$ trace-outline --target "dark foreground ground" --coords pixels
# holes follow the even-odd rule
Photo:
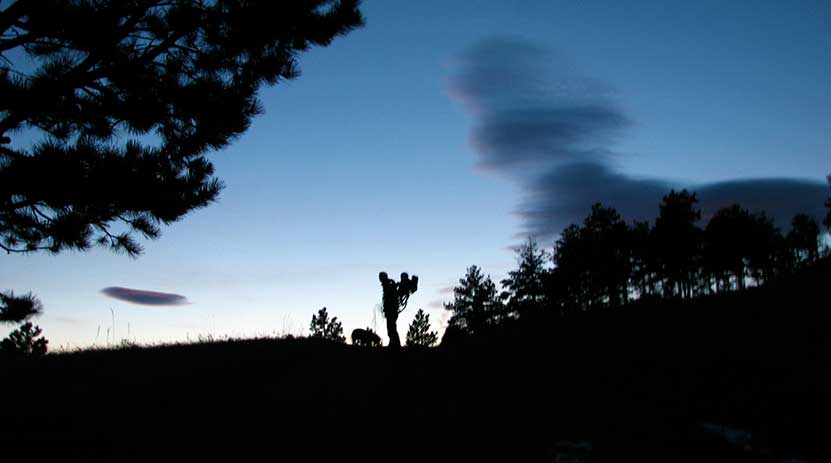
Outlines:
[[[228,459],[235,461],[556,461],[646,461],[779,461],[789,458],[831,462],[828,440],[831,309],[827,296],[831,275],[826,264],[801,276],[775,286],[691,302],[639,303],[617,311],[513,326],[485,340],[468,340],[456,348],[394,352],[305,340],[261,340],[58,354],[33,362],[6,362],[0,366],[0,452],[2,461],[131,461]],[[722,433],[740,442],[730,446]]]

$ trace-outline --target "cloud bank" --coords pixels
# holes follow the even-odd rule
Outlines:
[[[171,306],[184,305],[188,304],[188,299],[184,296],[176,294],[142,290],[120,287],[108,287],[101,290],[102,293],[109,297],[134,304],[156,306]]]
[[[525,195],[516,211],[523,221],[522,235],[530,235],[542,240],[554,239],[568,224],[581,222],[596,201],[614,207],[628,220],[651,220],[657,215],[661,198],[672,189],[686,188],[699,194],[702,215],[705,219],[718,209],[736,203],[753,211],[763,210],[773,217],[780,227],[787,228],[793,214],[804,212],[819,217],[829,190],[823,182],[809,179],[740,179],[718,183],[686,184],[659,178],[639,178],[622,172],[616,168],[626,157],[614,151],[614,144],[633,122],[614,101],[608,87],[580,75],[560,57],[526,42],[514,40],[490,40],[473,47],[459,56],[457,72],[450,79],[449,92],[475,119],[470,141],[478,156],[478,166],[518,184]]]

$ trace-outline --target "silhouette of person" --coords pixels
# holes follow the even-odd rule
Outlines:
[[[401,280],[397,283],[393,280],[389,278],[386,272],[380,272],[379,277],[382,287],[382,294],[383,312],[386,320],[390,347],[396,348],[400,347],[401,343],[397,330],[397,321],[398,315],[402,312],[408,301],[409,296],[417,290],[418,277],[413,274],[412,280],[406,272],[401,273]]]

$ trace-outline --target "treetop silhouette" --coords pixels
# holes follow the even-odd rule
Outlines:
[[[466,333],[477,333],[489,326],[499,323],[506,316],[505,307],[501,300],[495,284],[488,274],[486,277],[476,265],[468,267],[465,276],[459,280],[459,285],[453,288],[454,297],[452,301],[444,304],[444,308],[452,313],[448,325],[448,329],[454,329]]]
[[[758,286],[798,271],[801,267],[815,263],[823,252],[828,253],[830,248],[820,246],[821,229],[814,218],[805,214],[794,215],[789,232],[786,237],[765,212],[751,212],[737,204],[722,208],[712,215],[703,230],[697,225],[701,218],[696,194],[684,190],[679,192],[672,191],[664,197],[654,227],[648,222],[636,222],[629,226],[615,209],[596,203],[581,225],[573,224],[562,230],[551,255],[553,267],[546,268],[548,255],[531,239],[517,250],[517,267],[503,282],[503,299],[508,299],[509,315],[523,319],[545,312],[558,315],[597,309],[618,307],[641,297],[689,298]],[[444,338],[479,332],[485,325],[503,323],[508,317],[493,316],[495,287],[477,266],[471,266],[454,291],[454,300],[444,306],[453,313]]]
[[[518,269],[510,272],[506,278],[500,282],[504,290],[500,296],[506,303],[507,310],[511,316],[517,316],[536,307],[543,301],[545,297],[543,283],[546,271],[545,266],[549,256],[544,250],[540,249],[536,241],[529,237],[528,241],[517,250]]]
[[[412,347],[429,347],[435,344],[438,340],[437,332],[431,331],[430,330],[429,314],[427,314],[420,308],[416,313],[414,318],[408,329],[406,337],[406,345]]]

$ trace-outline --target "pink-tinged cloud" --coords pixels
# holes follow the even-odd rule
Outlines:
[[[172,306],[189,304],[186,297],[178,294],[167,293],[119,287],[108,287],[101,290],[102,293],[109,297],[134,304],[156,306]]]
[[[442,294],[453,294],[455,289],[455,286],[449,285],[451,286],[442,287],[439,289],[439,293]]]
[[[444,301],[440,300],[434,300],[427,303],[428,307],[436,309],[444,308]]]

